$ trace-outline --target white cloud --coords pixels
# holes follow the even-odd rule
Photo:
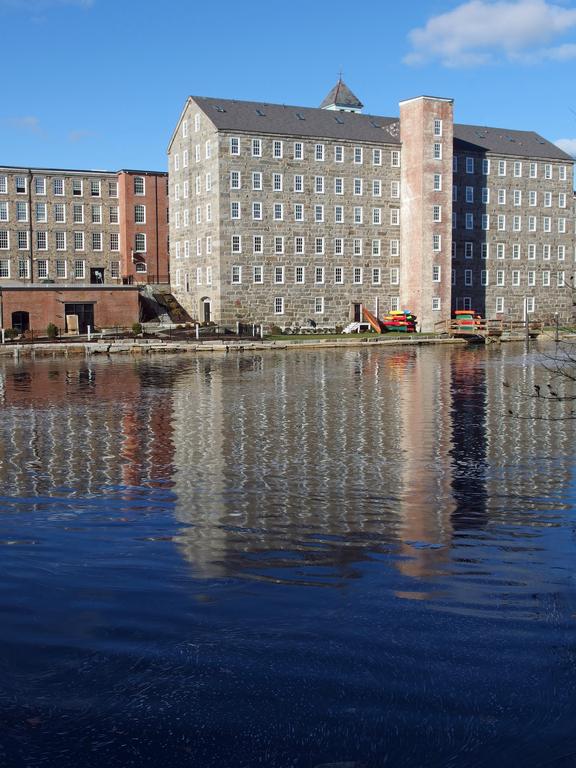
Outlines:
[[[553,143],[561,149],[575,158],[576,158],[576,138],[567,138],[563,139],[559,139]]]
[[[502,55],[510,60],[527,61],[547,59],[561,61],[576,57],[576,44],[566,43],[555,47],[550,45],[557,37],[566,33],[576,26],[576,9],[569,9],[545,0],[469,0],[446,13],[430,18],[424,27],[414,29],[408,34],[413,50],[403,59],[406,64],[414,65],[437,59],[446,67],[475,66],[490,63]]]
[[[94,132],[86,130],[74,130],[69,132],[68,137],[69,141],[74,143],[90,138],[95,135]]]
[[[35,116],[24,116],[20,117],[9,117],[0,119],[2,123],[17,130],[26,131],[38,134],[42,133],[39,118]]]

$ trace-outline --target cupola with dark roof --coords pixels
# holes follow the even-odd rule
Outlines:
[[[364,106],[343,81],[340,75],[338,82],[331,90],[320,105],[322,109],[337,111],[360,113]]]

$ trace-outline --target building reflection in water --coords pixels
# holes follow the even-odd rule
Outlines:
[[[0,480],[5,498],[97,496],[111,488],[128,500],[154,487],[171,490],[168,512],[176,516],[176,547],[199,578],[236,577],[337,586],[358,575],[364,562],[381,557],[398,575],[397,595],[419,599],[442,587],[442,575],[453,567],[455,545],[471,531],[480,532],[492,525],[537,526],[550,524],[546,516],[571,478],[573,423],[533,419],[537,415],[555,415],[553,403],[542,408],[531,398],[514,399],[518,391],[532,392],[541,373],[518,347],[486,349],[414,346],[393,351],[367,347],[343,350],[277,352],[131,361],[43,361],[0,366],[0,401],[3,423],[0,445]],[[510,418],[508,409],[519,410],[525,419]]]

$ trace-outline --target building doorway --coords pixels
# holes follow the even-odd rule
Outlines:
[[[20,333],[23,333],[29,330],[29,313],[25,311],[16,311],[12,313],[12,327]]]
[[[356,322],[362,322],[362,304],[358,303],[354,303],[353,306],[353,321]]]
[[[203,301],[203,319],[205,323],[211,322],[211,302],[209,298],[205,298],[201,301]]]
[[[65,303],[65,316],[72,315],[76,315],[78,318],[78,331],[81,335],[87,333],[88,325],[94,331],[94,303]],[[68,332],[68,328],[66,326],[66,332]]]

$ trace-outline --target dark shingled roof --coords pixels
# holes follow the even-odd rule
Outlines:
[[[320,108],[324,108],[333,105],[344,108],[362,109],[363,105],[360,101],[351,91],[345,83],[340,78],[335,86],[331,90],[320,105]]]
[[[297,136],[360,141],[378,143],[400,144],[398,118],[378,117],[349,112],[343,112],[314,108],[192,96],[191,97],[206,114],[219,130],[231,131],[236,130],[259,134],[287,134]]]
[[[193,96],[191,97],[206,114],[219,130],[244,132],[258,134],[285,135],[376,143],[400,144],[400,129],[399,118],[368,115],[315,108]],[[534,132],[470,125],[454,124],[454,151],[459,152],[488,152],[507,155],[573,161],[572,157],[555,145]]]
[[[489,127],[454,124],[454,150],[458,152],[489,152],[497,154],[565,160],[573,162],[573,158],[554,144],[532,131],[523,131]]]

